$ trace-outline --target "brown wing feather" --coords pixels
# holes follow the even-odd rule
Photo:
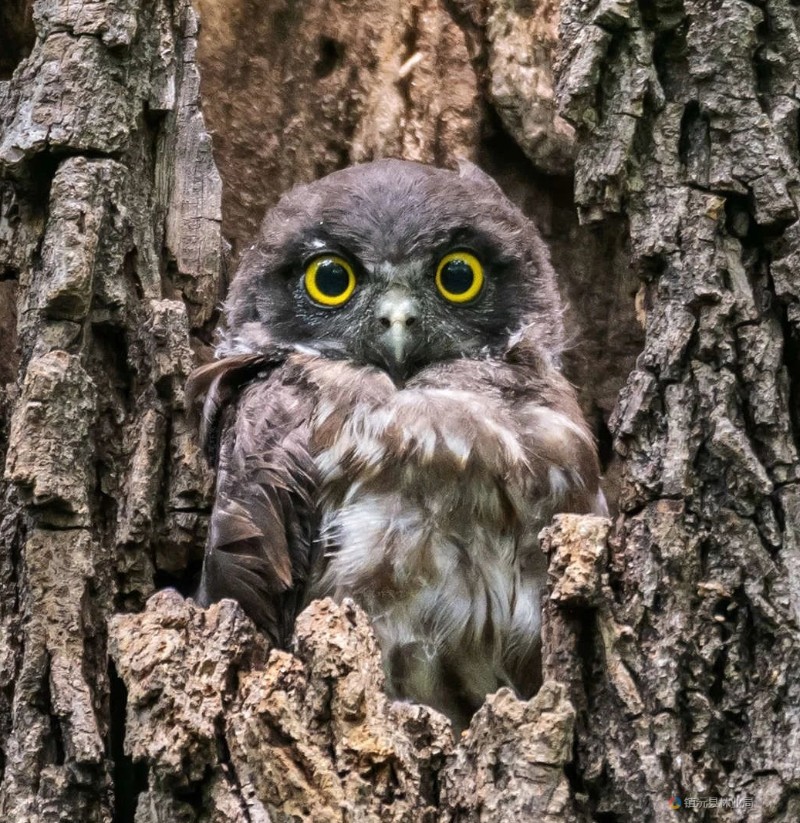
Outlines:
[[[282,366],[263,356],[242,356],[211,363],[192,376],[190,392],[196,405],[203,396],[202,430],[208,457],[217,463],[217,484],[198,600],[204,605],[226,597],[236,599],[252,619],[278,644],[286,643],[304,595],[317,525],[314,497],[316,486],[315,468],[308,451],[308,420],[311,412],[309,394],[292,384]]]
[[[272,356],[261,354],[251,354],[228,357],[213,361],[198,368],[190,375],[185,389],[187,405],[194,420],[199,426],[199,434],[208,460],[212,465],[216,463],[223,412],[228,408],[238,392],[249,382],[260,374],[265,376],[281,364],[284,359],[282,353],[276,353]],[[202,403],[202,408],[198,414],[198,408]]]

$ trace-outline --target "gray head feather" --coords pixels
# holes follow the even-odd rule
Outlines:
[[[245,254],[226,303],[227,328],[220,354],[259,352],[273,344],[305,346],[362,362],[372,362],[390,371],[401,361],[403,377],[434,361],[505,351],[512,336],[519,334],[553,360],[558,359],[563,339],[560,304],[547,250],[535,226],[505,197],[495,182],[474,165],[462,161],[458,172],[397,160],[382,160],[345,169],[286,193],[264,219],[257,243]],[[324,251],[339,255],[351,263],[358,283],[351,299],[338,308],[322,307],[310,299],[303,284],[306,264]],[[479,296],[467,304],[449,304],[435,289],[434,280],[439,260],[454,250],[468,250],[481,261],[486,278]]]

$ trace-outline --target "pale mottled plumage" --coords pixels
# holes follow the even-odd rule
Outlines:
[[[219,469],[200,599],[204,602],[233,596],[278,643],[286,642],[297,610],[312,596],[352,597],[370,613],[382,650],[392,693],[438,707],[462,727],[487,693],[505,684],[528,696],[539,684],[540,594],[546,569],[536,536],[556,511],[603,511],[594,445],[569,385],[556,368],[562,335],[558,297],[546,252],[534,227],[477,168],[466,163],[458,173],[397,161],[382,161],[345,170],[290,193],[266,217],[259,240],[244,258],[227,305],[227,326],[219,360],[197,371],[191,391],[204,397],[204,439]],[[347,305],[332,310],[315,305],[301,289],[304,261],[323,250],[346,257],[358,271],[357,287]],[[437,261],[453,249],[468,248],[481,258],[487,276],[480,297],[467,305],[448,305],[432,287]]]

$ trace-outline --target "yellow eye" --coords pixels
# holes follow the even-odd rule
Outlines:
[[[459,303],[466,303],[477,297],[483,287],[484,279],[483,268],[479,260],[473,255],[464,251],[457,251],[444,256],[438,266],[435,281],[440,294],[450,302]]]
[[[339,307],[348,301],[355,290],[356,282],[354,271],[348,262],[339,256],[328,254],[316,258],[305,268],[304,283],[307,293],[316,303],[328,307]]]

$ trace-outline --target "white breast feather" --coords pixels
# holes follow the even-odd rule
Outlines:
[[[540,628],[540,591],[544,581],[544,562],[535,537],[552,512],[552,502],[566,493],[572,479],[561,466],[543,467],[547,501],[528,498],[533,481],[520,434],[499,404],[466,392],[443,389],[417,389],[398,392],[383,405],[358,404],[353,410],[332,445],[316,457],[322,481],[322,499],[327,500],[326,485],[341,480],[340,462],[347,457],[360,465],[361,470],[335,504],[324,504],[323,531],[336,545],[314,594],[356,598],[371,616],[385,657],[395,648],[417,643],[423,670],[413,672],[415,696],[425,702],[425,689],[435,689],[437,659],[442,650],[463,657],[477,688],[491,691],[504,682],[503,657],[510,653],[526,653],[537,644]],[[547,408],[531,412],[548,437],[585,435],[570,419]],[[515,501],[518,519],[513,529],[500,531],[504,497]],[[479,463],[481,457],[491,454],[507,468],[504,478]],[[316,418],[320,425],[334,410],[322,401]],[[448,455],[447,477],[434,468]],[[393,448],[407,454],[403,466],[393,457]]]

